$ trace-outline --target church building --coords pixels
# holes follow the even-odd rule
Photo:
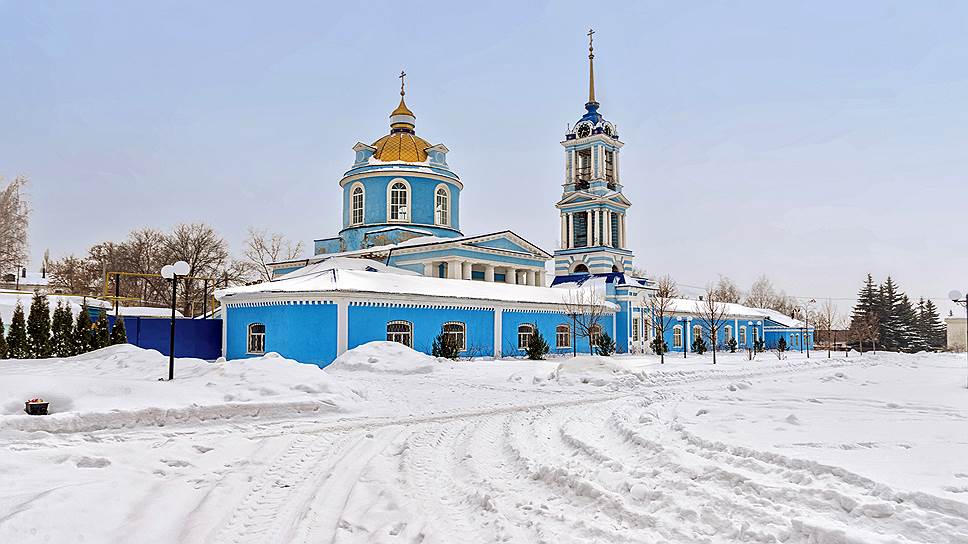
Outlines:
[[[594,53],[589,31],[589,88],[585,111],[564,136],[564,177],[559,201],[560,243],[552,255],[509,229],[465,236],[460,227],[462,180],[448,162],[449,149],[442,143],[432,144],[416,134],[416,116],[405,103],[405,73],[401,73],[400,101],[389,117],[389,133],[372,142],[353,145],[354,161],[339,183],[343,195],[342,229],[333,237],[316,239],[312,257],[271,264],[273,281],[218,291],[217,296],[223,306],[223,353],[230,360],[274,351],[292,359],[325,366],[346,350],[374,340],[398,341],[426,353],[440,333],[453,337],[465,357],[519,356],[534,333],[540,331],[555,353],[589,352],[596,339],[604,333],[615,340],[618,353],[648,352],[653,327],[648,298],[654,288],[648,279],[633,277],[625,215],[633,204],[623,193],[620,155],[623,145],[615,124],[605,119],[595,98]],[[719,339],[737,338],[743,346],[800,332],[799,323],[753,308],[731,305],[729,322],[720,332]],[[674,326],[665,327],[669,350],[687,353],[693,337],[705,333],[697,323],[695,301],[680,301]],[[554,275],[548,278],[545,263],[554,259]]]

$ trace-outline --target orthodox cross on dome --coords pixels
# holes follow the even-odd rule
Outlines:
[[[401,71],[399,78],[401,79],[401,86],[400,95],[403,96],[405,95],[405,79],[406,75],[405,71]]]
[[[594,57],[593,50],[593,36],[595,32],[593,29],[589,29],[587,34],[589,38],[589,98],[588,103],[595,103],[594,80],[594,74],[593,61]]]

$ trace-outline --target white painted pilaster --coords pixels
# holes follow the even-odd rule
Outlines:
[[[435,268],[435,263],[431,262],[426,262],[428,263],[424,263],[424,270],[423,275],[427,277],[437,277],[437,271]]]
[[[497,307],[494,310],[494,330],[493,349],[495,358],[500,358],[502,355],[502,318],[503,308]]]
[[[485,267],[485,282],[494,282],[494,266],[488,263]]]
[[[568,229],[568,233],[567,248],[575,248],[574,237],[574,213],[568,213],[567,216]]]
[[[348,301],[344,300],[337,300],[337,357],[347,351],[348,347]]]
[[[462,279],[467,280],[472,280],[472,263],[468,261],[464,261],[462,264]]]

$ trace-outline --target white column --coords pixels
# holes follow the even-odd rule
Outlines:
[[[620,183],[619,170],[620,172],[619,165],[619,154],[620,154],[618,149],[613,151],[613,168],[614,172],[613,176],[616,183]]]
[[[505,278],[505,282],[509,284],[516,284],[516,279],[517,269],[508,267],[506,270]]]
[[[685,329],[684,334],[685,343],[684,344],[684,348],[687,352],[690,349],[692,341],[690,339],[692,331],[691,332],[692,326],[692,322],[683,320],[683,325]]]
[[[344,300],[337,300],[337,355],[340,355],[347,351],[348,347],[348,301]]]
[[[560,242],[559,247],[563,249],[567,247],[566,244],[567,230],[566,221],[566,217],[563,212],[560,217]]]
[[[540,270],[537,274],[537,286],[541,287],[545,287],[546,285],[546,273],[544,270]]]
[[[437,275],[435,267],[433,262],[424,263],[424,270],[423,275],[429,277],[436,277]]]
[[[574,213],[568,213],[567,215],[568,231],[567,248],[575,248],[574,235]]]
[[[604,211],[605,235],[605,244],[611,247],[612,243],[612,234],[611,223],[612,213],[609,209]]]
[[[451,279],[460,279],[461,275],[461,261],[457,260],[449,260],[447,267],[448,271],[447,277]]]
[[[588,210],[588,217],[589,217],[587,233],[588,245],[590,247],[595,245],[595,230],[596,225],[595,216],[595,210]]]
[[[488,263],[485,267],[485,282],[494,282],[494,266]]]
[[[462,264],[462,276],[464,280],[472,280],[472,263],[468,261],[464,261]]]
[[[494,328],[493,349],[495,358],[498,358],[502,356],[502,316],[503,308],[495,307],[494,310]]]
[[[537,285],[536,280],[536,278],[537,274],[535,270],[528,270],[527,273],[527,285],[533,286]]]
[[[625,218],[625,213],[621,213],[619,216],[619,222],[620,238],[619,243],[621,248],[626,248]]]

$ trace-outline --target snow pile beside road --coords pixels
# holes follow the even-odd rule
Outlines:
[[[359,371],[383,374],[398,374],[405,375],[430,373],[443,366],[449,366],[451,362],[446,359],[436,358],[416,351],[398,342],[382,341],[373,341],[347,351],[326,367],[328,370]]]
[[[357,393],[314,365],[305,365],[270,353],[262,357],[213,363],[198,359],[183,358],[175,360],[175,381],[159,381],[168,375],[168,358],[158,352],[125,344],[106,348],[72,358],[29,360],[0,360],[0,429],[38,430],[54,432],[81,431],[149,425],[162,425],[207,420],[226,420],[241,417],[273,417],[346,410],[360,399]],[[23,413],[24,400],[39,397],[50,402],[50,416],[28,416]]]

